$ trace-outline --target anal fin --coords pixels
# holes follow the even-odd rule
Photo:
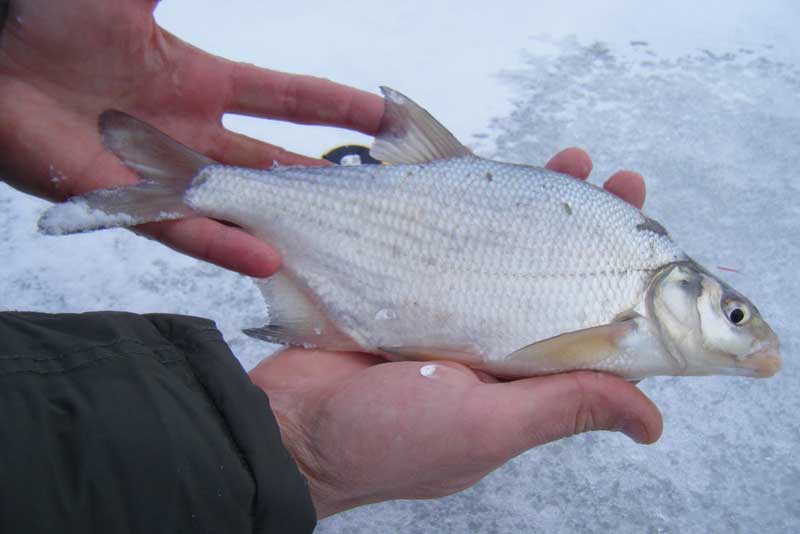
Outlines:
[[[251,328],[242,330],[248,336],[273,343],[310,348],[322,348],[332,350],[360,350],[360,346],[348,336],[344,334],[326,317],[324,307],[319,303],[315,302],[303,288],[302,283],[296,280],[283,270],[267,279],[256,280],[256,285],[260,290],[269,308],[269,323],[259,328]]]

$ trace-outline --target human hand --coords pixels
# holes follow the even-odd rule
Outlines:
[[[387,362],[377,356],[358,353],[289,349],[263,361],[250,372],[251,380],[268,394],[286,446],[306,476],[319,519],[363,504],[389,500],[439,497],[465,489],[513,457],[534,446],[589,430],[620,430],[642,444],[657,441],[662,429],[661,415],[653,403],[633,385],[617,377],[603,373],[577,372],[503,382],[454,362]],[[641,175],[622,170],[607,181],[604,187],[640,208],[646,193]],[[580,149],[568,149],[553,157],[547,168],[585,179],[592,168],[588,155]],[[434,374],[424,377],[420,370],[427,365],[435,365]]]
[[[97,129],[97,116],[106,109],[120,109],[150,123],[198,151],[224,164],[267,168],[276,161],[283,164],[320,165],[322,161],[304,157],[224,129],[221,119],[224,113],[243,114],[307,124],[326,124],[375,134],[384,108],[381,97],[317,78],[285,74],[219,58],[192,47],[160,28],[152,17],[157,0],[75,0],[67,3],[47,0],[10,0],[5,24],[0,30],[0,161],[0,174],[7,183],[24,192],[58,201],[99,188],[107,188],[137,182],[137,176],[103,148]],[[252,276],[269,276],[281,263],[277,251],[261,241],[233,227],[204,217],[141,225],[137,230],[182,252]]]

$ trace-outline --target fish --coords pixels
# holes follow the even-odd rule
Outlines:
[[[753,303],[688,256],[659,223],[616,196],[593,184],[540,167],[490,160],[476,156],[426,110],[398,91],[383,87],[385,111],[369,155],[388,164],[314,167],[290,166],[256,169],[220,165],[132,116],[110,109],[99,116],[99,128],[104,145],[142,178],[138,184],[87,193],[51,207],[38,220],[41,233],[56,235],[200,216],[226,221],[275,246],[283,257],[282,268],[270,278],[254,280],[266,301],[269,319],[263,327],[244,329],[249,336],[283,345],[378,354],[390,360],[451,360],[508,379],[582,370],[602,371],[633,380],[659,375],[729,375],[769,378],[782,368],[778,338]]]

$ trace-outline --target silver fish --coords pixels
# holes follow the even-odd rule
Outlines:
[[[421,107],[396,91],[384,87],[385,113],[371,155],[392,165],[287,167],[259,170],[219,165],[128,115],[110,110],[101,115],[100,128],[105,144],[144,179],[137,185],[89,193],[53,207],[40,218],[39,229],[52,235],[201,215],[229,221],[276,246],[283,256],[283,269],[270,279],[256,282],[269,305],[269,325],[244,331],[255,337],[289,345],[372,352],[394,359],[455,360],[503,377],[521,377],[581,369],[607,371],[633,380],[655,375],[729,374],[764,378],[778,372],[781,362],[777,338],[751,302],[690,259],[658,223],[607,191],[569,176],[532,166],[511,164],[477,158]]]

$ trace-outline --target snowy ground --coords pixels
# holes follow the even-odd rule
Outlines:
[[[800,134],[800,10],[795,2],[712,2],[676,1],[667,7],[622,0],[599,3],[575,0],[544,6],[520,0],[496,3],[487,11],[485,2],[305,2],[297,7],[238,1],[234,10],[215,1],[170,0],[157,9],[160,23],[194,44],[223,55],[279,69],[321,75],[370,90],[386,83],[414,97],[479,153],[505,160],[542,163],[559,148],[571,145],[585,146],[594,157],[596,182],[620,167],[637,169],[648,178],[647,212],[664,224],[691,255],[710,268],[734,267],[739,273],[719,273],[758,305],[781,339],[786,368],[774,379],[759,381],[724,377],[647,379],[640,385],[664,412],[665,432],[658,445],[643,448],[616,434],[582,435],[527,452],[464,493],[440,500],[384,503],[348,512],[321,522],[319,533],[694,532],[800,532],[800,372],[795,362],[800,346],[800,327],[792,314],[800,296],[795,267],[800,264],[800,183],[795,164]],[[121,230],[54,239],[36,235],[35,221],[46,204],[0,185],[0,308],[66,311],[109,309],[187,313],[215,318],[246,367],[268,353],[264,345],[240,335],[239,328],[260,323],[264,310],[249,280],[182,256]],[[228,125],[309,155],[358,136],[331,129],[286,126],[232,117]]]

